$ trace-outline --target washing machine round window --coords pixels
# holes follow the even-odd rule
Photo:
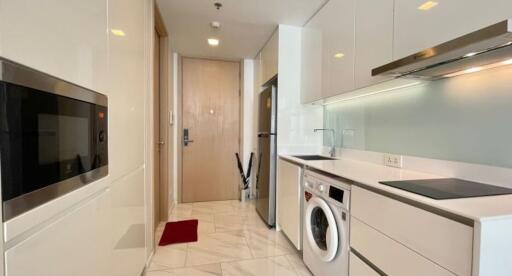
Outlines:
[[[338,248],[338,231],[335,219],[333,214],[325,200],[318,197],[314,197],[308,202],[308,206],[306,210],[306,232],[307,240],[313,252],[324,262],[330,262],[336,255]]]

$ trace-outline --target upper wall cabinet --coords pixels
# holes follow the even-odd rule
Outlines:
[[[108,88],[107,79],[107,37],[107,0],[98,0],[82,1],[78,0],[60,1],[40,1],[22,0],[10,1],[0,0],[0,40],[2,56],[3,57],[60,78],[102,93],[107,93]]]
[[[355,63],[355,87],[359,88],[377,83],[389,79],[389,77],[371,77],[371,71],[372,69],[392,61],[393,45],[393,0],[357,0],[355,3]]]
[[[436,0],[437,5],[425,5],[427,0],[395,0],[394,48],[394,60],[407,56],[482,28],[512,17],[512,0],[489,0],[485,1],[477,0]]]
[[[261,84],[263,85],[272,78],[278,73],[278,45],[279,41],[278,32],[276,30],[270,39],[261,51],[261,60],[260,58],[261,66],[260,70],[261,74]]]
[[[354,40],[354,21],[355,5],[353,0],[330,0],[305,26],[303,41],[303,58],[302,75],[305,80],[305,86],[302,91],[302,102],[308,102],[346,92],[354,89],[354,57],[355,53]]]

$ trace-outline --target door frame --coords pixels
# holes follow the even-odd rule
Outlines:
[[[169,191],[171,187],[172,173],[172,160],[171,156],[172,150],[170,135],[169,118],[167,115],[170,109],[172,99],[170,91],[169,78],[170,67],[169,50],[169,36],[158,7],[155,2],[154,9],[154,24],[153,33],[159,36],[159,72],[153,72],[152,76],[157,73],[159,74],[159,107],[160,111],[159,116],[159,125],[155,125],[155,120],[154,109],[157,108],[153,105],[154,99],[154,89],[151,90],[152,100],[150,100],[151,136],[150,142],[153,155],[158,149],[159,145],[155,143],[156,139],[154,136],[155,128],[160,128],[160,138],[165,142],[160,152],[160,162],[152,166],[160,166],[159,173],[159,185],[156,187],[154,171],[154,167],[150,168],[152,177],[151,186],[152,184],[152,197],[153,201],[158,200],[159,211],[155,210],[155,202],[151,203],[152,210],[152,225],[158,225],[156,222],[167,221],[170,205],[174,201],[170,200]],[[152,45],[153,53],[156,45]],[[167,163],[161,161],[163,159],[167,160]],[[162,163],[168,166],[162,167]],[[151,160],[155,160],[153,156]],[[159,213],[159,217],[155,216]]]
[[[239,91],[238,95],[239,109],[239,114],[238,125],[239,129],[238,134],[238,148],[241,158],[243,158],[243,125],[244,111],[243,94],[244,80],[243,76],[244,72],[244,65],[243,60],[221,59],[187,56],[179,55],[177,59],[176,69],[177,73],[177,94],[175,98],[177,102],[177,107],[176,112],[177,116],[176,125],[177,125],[176,132],[176,136],[177,141],[175,141],[176,147],[176,163],[177,175],[176,179],[177,183],[176,188],[176,195],[177,203],[182,203],[183,179],[183,134],[183,114],[182,110],[183,104],[183,77],[182,73],[183,59],[188,58],[208,60],[219,61],[226,61],[239,63]],[[242,196],[240,190],[238,193],[238,197]]]

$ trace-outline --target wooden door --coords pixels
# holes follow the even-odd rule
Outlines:
[[[187,145],[183,145],[182,156],[182,202],[211,201],[237,199],[239,195],[239,176],[236,164],[235,153],[239,151],[239,133],[240,63],[235,62],[188,58],[182,59],[183,122],[183,131],[188,130],[189,139],[194,141]]]
[[[153,74],[154,78],[153,105],[153,120],[154,134],[153,138],[154,152],[153,164],[154,176],[153,188],[154,218],[154,228],[156,229],[160,221],[160,146],[160,98],[160,39],[158,34],[155,29],[154,42],[154,63]]]

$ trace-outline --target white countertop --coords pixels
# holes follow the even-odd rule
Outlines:
[[[442,176],[429,174],[408,170],[390,167],[351,159],[341,158],[334,160],[310,161],[303,160],[289,155],[280,155],[280,158],[286,159],[306,166],[321,171],[344,178],[394,194],[421,203],[464,217],[477,221],[481,221],[493,219],[512,219],[512,195],[490,196],[458,199],[438,200],[433,199],[388,186],[378,183],[381,181],[396,181],[401,180],[424,179],[445,178]]]

